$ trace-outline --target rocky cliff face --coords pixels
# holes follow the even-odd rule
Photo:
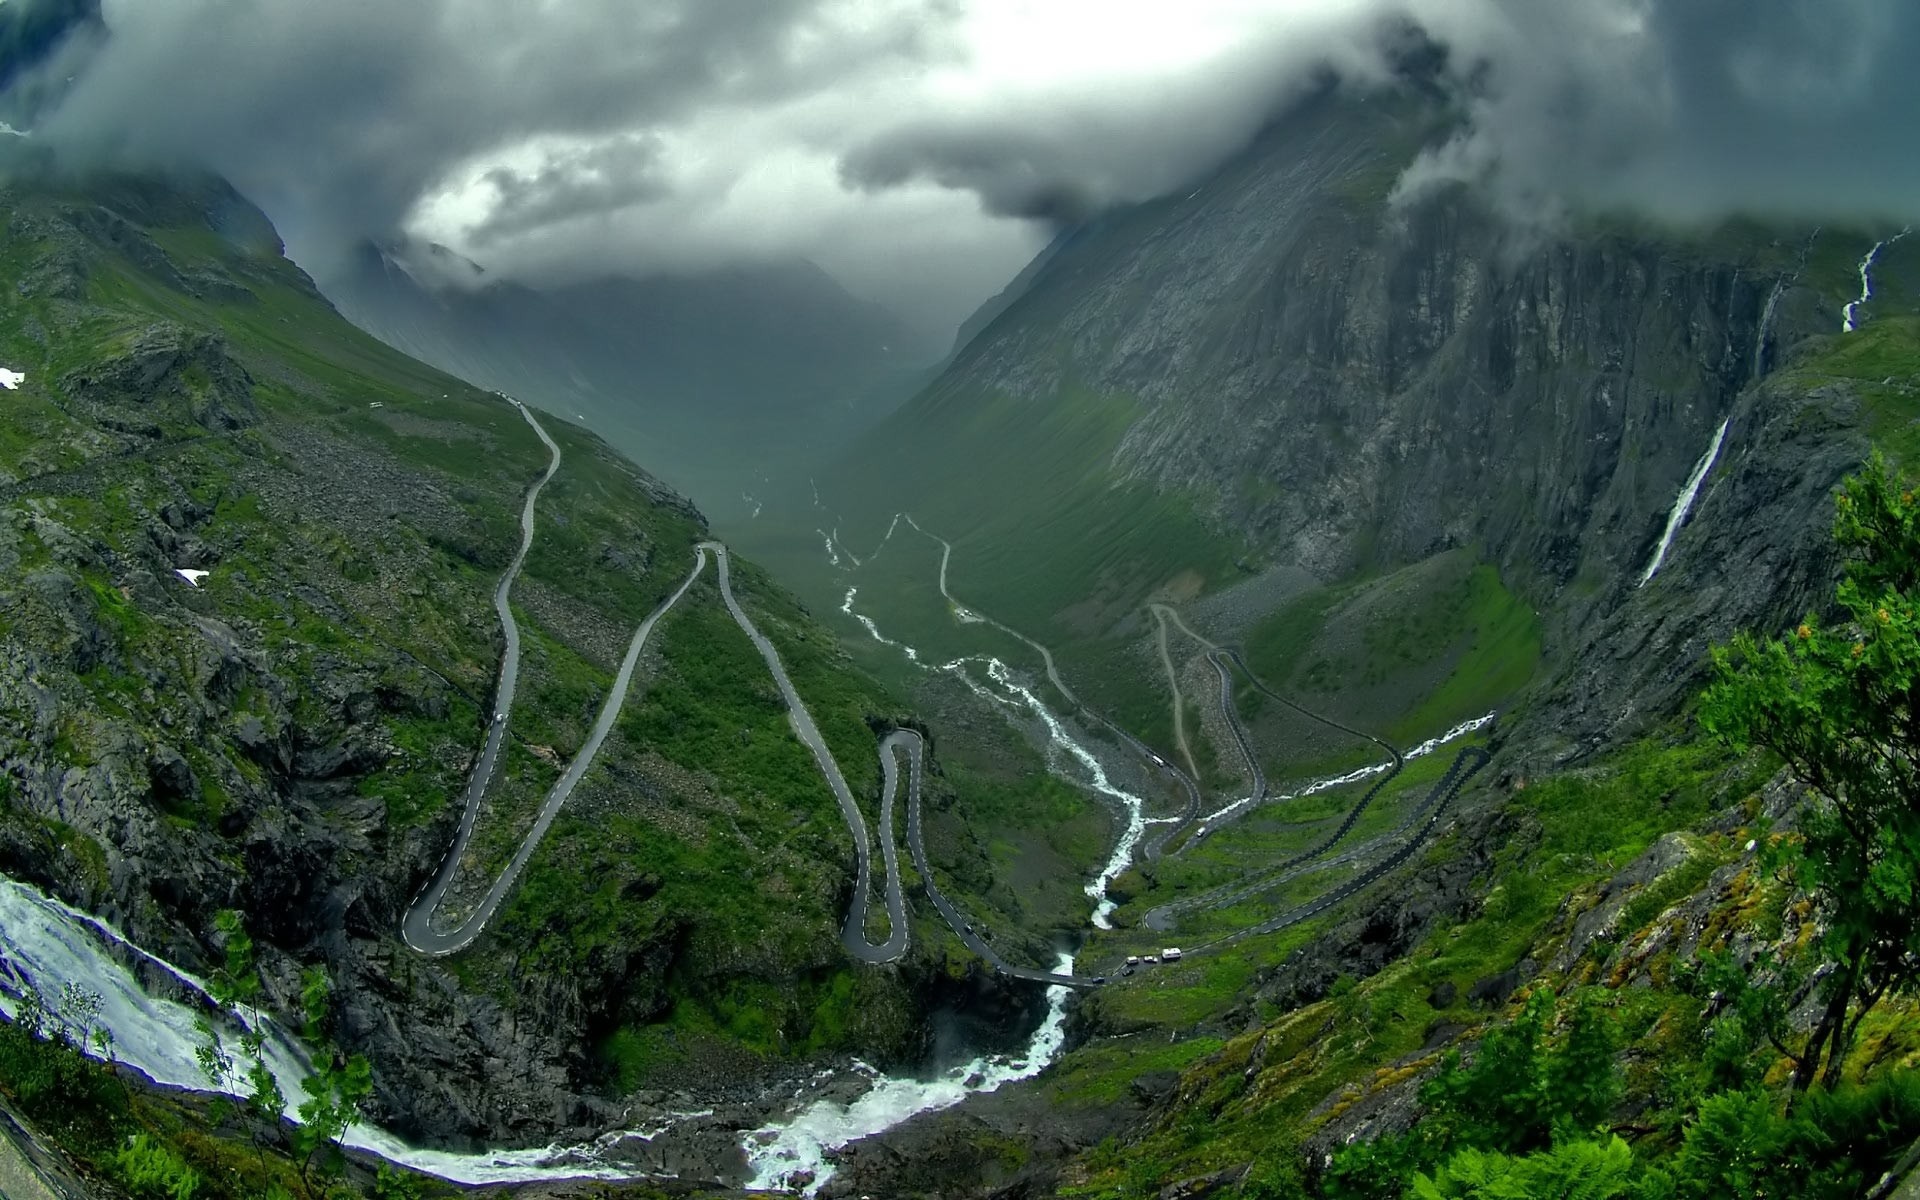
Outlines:
[[[1635,707],[1666,709],[1674,695],[1645,665],[1697,656],[1705,639],[1803,607],[1819,593],[1826,490],[1861,454],[1840,397],[1761,385],[1798,343],[1837,329],[1838,281],[1868,242],[1842,233],[1746,228],[1675,232],[1598,219],[1557,235],[1518,234],[1460,191],[1395,206],[1388,193],[1416,148],[1443,128],[1442,118],[1413,95],[1328,93],[1303,105],[1193,192],[1110,214],[1056,242],[1017,299],[1002,302],[941,378],[876,438],[896,447],[916,423],[991,399],[1023,406],[1032,423],[1089,395],[1127,398],[1135,415],[1108,458],[1062,465],[1191,500],[1213,525],[1329,582],[1471,546],[1548,616],[1548,657],[1607,677],[1568,685],[1582,696],[1576,737],[1611,726]],[[1638,588],[1679,493],[1723,421],[1729,423],[1717,466],[1655,585]],[[892,502],[912,506],[916,482],[900,478]],[[928,451],[991,455],[986,445]],[[982,512],[1019,497],[980,497]]]

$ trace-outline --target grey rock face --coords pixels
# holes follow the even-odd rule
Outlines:
[[[222,338],[178,327],[156,326],[139,335],[125,354],[71,374],[61,382],[65,390],[111,428],[125,428],[127,409],[152,412],[156,418],[185,418],[210,431],[226,431],[256,424],[259,418],[247,372],[229,354]],[[160,437],[161,429],[155,427],[151,436]]]
[[[1386,201],[1391,181],[1431,126],[1419,102],[1385,95],[1357,100],[1328,95],[1304,105],[1194,192],[1107,215],[1055,243],[1022,294],[995,312],[919,405],[930,408],[999,395],[1047,406],[1082,391],[1137,399],[1140,410],[1108,466],[1109,474],[1194,499],[1216,524],[1327,581],[1473,545],[1542,613],[1567,740],[1579,746],[1632,727],[1648,712],[1669,712],[1709,642],[1743,625],[1768,625],[1819,600],[1828,582],[1826,494],[1865,451],[1844,392],[1807,396],[1765,380],[1803,340],[1832,330],[1829,305],[1800,280],[1809,237],[1683,234],[1596,221],[1558,237],[1523,240],[1459,192],[1398,209]],[[1655,582],[1637,586],[1682,486],[1723,420],[1729,423],[1720,458]]]

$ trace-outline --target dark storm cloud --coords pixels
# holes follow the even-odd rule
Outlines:
[[[841,179],[850,187],[872,192],[919,181],[973,192],[986,214],[1061,224],[1082,220],[1110,204],[1153,197],[1189,183],[1246,143],[1258,129],[1310,85],[1338,74],[1357,81],[1380,82],[1388,71],[1385,50],[1406,27],[1387,5],[1333,1],[1324,5],[1279,3],[1270,19],[1252,24],[1244,41],[1200,68],[1172,78],[1102,80],[1095,76],[1052,87],[1042,79],[1017,92],[988,99],[970,111],[913,116],[880,130],[843,157]]]
[[[537,168],[527,172],[510,167],[495,167],[481,177],[494,189],[494,210],[471,233],[477,246],[544,226],[596,214],[602,214],[665,198],[672,189],[662,170],[662,144],[657,136],[630,133],[608,142],[547,154]]]
[[[1625,206],[1685,220],[1743,211],[1826,217],[1919,218],[1920,0],[1183,0],[1176,6],[1142,0],[258,0],[107,0],[112,38],[38,135],[84,155],[210,165],[267,209],[304,265],[324,276],[329,255],[362,238],[421,232],[479,256],[495,275],[532,280],[807,256],[908,319],[949,329],[1043,242],[1047,226],[1079,220],[1107,206],[1190,188],[1313,84],[1334,76],[1358,91],[1385,85],[1413,27],[1432,40],[1463,118],[1456,137],[1423,153],[1400,181],[1403,199],[1459,182],[1478,188],[1518,222],[1548,224],[1580,206]]]
[[[1623,206],[1683,220],[1706,220],[1733,212],[1867,219],[1920,217],[1920,94],[1920,5],[1908,0],[1670,0],[1550,5],[1512,1],[1436,14],[1432,27],[1455,51],[1456,81],[1469,104],[1470,124],[1455,140],[1424,155],[1402,182],[1402,195],[1415,195],[1435,183],[1463,181],[1488,187],[1501,207],[1518,220],[1550,220],[1568,206]]]
[[[1624,207],[1682,220],[1707,220],[1734,212],[1863,219],[1920,217],[1920,2],[1909,0],[1392,0],[1347,5],[1332,0],[1319,10],[1275,4],[1293,11],[1210,72],[1170,92],[1139,94],[1089,81],[1076,90],[1032,90],[952,114],[908,116],[873,134],[842,160],[848,186],[877,190],[920,181],[969,190],[989,214],[1073,218],[1091,206],[1150,198],[1193,180],[1244,142],[1310,81],[1330,73],[1364,87],[1388,77],[1409,28],[1420,28],[1446,53],[1446,80],[1469,118],[1456,137],[1422,155],[1400,184],[1403,200],[1447,182],[1475,184],[1519,222],[1551,224],[1576,207]]]
[[[195,161],[225,173],[270,211],[297,242],[389,234],[448,172],[479,154],[535,137],[615,138],[614,147],[529,172],[504,174],[507,228],[550,213],[576,216],[597,202],[617,204],[658,194],[644,170],[647,130],[716,104],[754,105],[832,82],[854,61],[914,50],[922,22],[904,8],[896,17],[821,29],[822,0],[569,0],[502,4],[491,0],[126,0],[106,6],[110,43],[42,132],[73,150],[158,162]]]

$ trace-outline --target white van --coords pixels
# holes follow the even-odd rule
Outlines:
[[[1163,961],[1168,962],[1178,961],[1182,958],[1183,952],[1180,947],[1165,947],[1162,952],[1161,957]]]

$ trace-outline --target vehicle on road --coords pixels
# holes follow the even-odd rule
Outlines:
[[[1180,960],[1184,954],[1180,947],[1168,947],[1163,949],[1161,956],[1162,961],[1167,962],[1171,962]]]
[[[1142,959],[1136,955],[1131,955],[1126,958],[1125,963],[1128,967],[1138,966]]]
[[[1143,957],[1143,963],[1146,965],[1157,965],[1160,959],[1155,955],[1150,954]]]

